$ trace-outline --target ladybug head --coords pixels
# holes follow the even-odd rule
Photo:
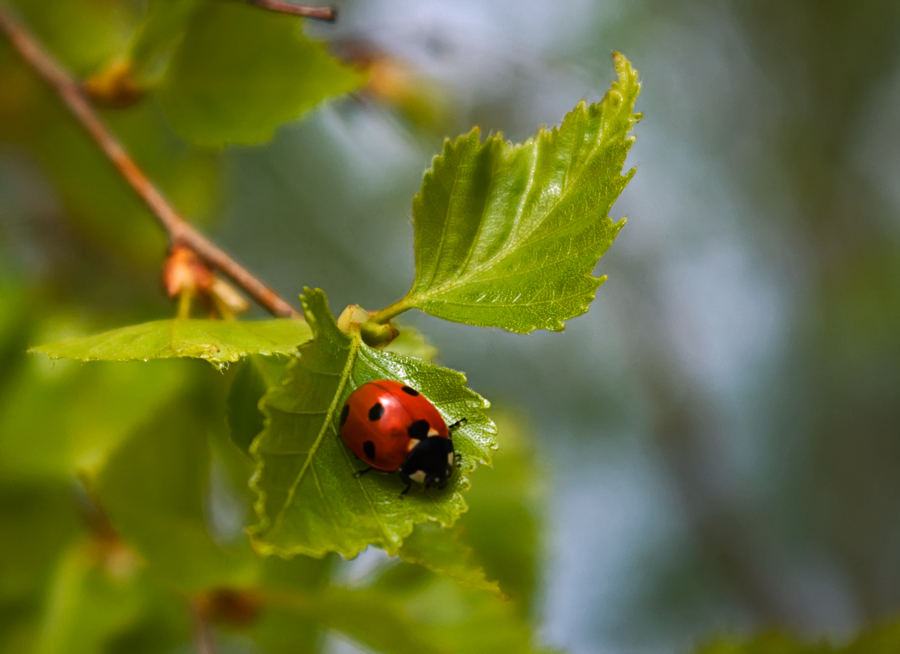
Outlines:
[[[411,451],[399,470],[401,478],[408,483],[415,482],[422,484],[426,487],[434,487],[443,488],[447,483],[453,472],[454,466],[454,448],[450,438],[434,436],[422,439]]]

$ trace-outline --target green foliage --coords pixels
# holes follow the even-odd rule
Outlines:
[[[70,362],[53,363],[33,358],[17,368],[5,394],[0,395],[0,475],[4,480],[19,479],[67,480],[74,471],[89,473],[100,468],[111,451],[136,428],[162,409],[169,400],[184,389],[184,380],[179,370],[164,366],[124,367],[111,364],[96,364],[86,369]]]
[[[29,0],[13,0],[13,4],[30,26],[44,41],[52,44],[54,54],[79,75],[88,74],[101,65],[124,46],[128,36],[122,32],[121,25],[128,20],[128,8],[120,4],[111,4],[102,0],[54,0],[52,10],[46,4]]]
[[[226,419],[227,418],[231,439],[241,450],[249,455],[249,449],[253,439],[264,429],[264,417],[259,407],[260,401],[269,389],[278,385],[285,379],[289,360],[285,358],[253,355],[240,364],[229,389]]]
[[[437,354],[437,349],[428,342],[423,335],[414,329],[402,327],[398,336],[387,345],[384,349],[389,352],[408,357],[415,357],[432,363]]]
[[[127,60],[138,85],[143,86],[156,79],[163,73],[171,53],[184,36],[189,23],[201,5],[201,0],[148,0],[145,15],[129,43]]]
[[[31,601],[34,593],[45,583],[62,549],[78,532],[78,519],[72,510],[73,490],[66,482],[11,485],[8,481],[0,487],[0,552],[3,558],[3,573],[0,577],[0,606],[6,606],[16,601]]]
[[[328,55],[323,45],[308,40],[301,32],[301,21],[294,17],[268,12],[237,2],[206,0],[192,15],[186,31],[173,55],[159,90],[159,99],[175,130],[195,144],[219,146],[229,143],[258,143],[269,139],[277,126],[294,119],[326,98],[350,91],[362,83],[361,74],[339,63]],[[166,17],[174,24],[178,18]]]
[[[489,590],[501,597],[505,597],[497,582],[488,580],[483,569],[474,562],[474,551],[463,542],[460,529],[446,530],[434,523],[418,524],[411,534],[406,538],[398,551],[398,555],[405,561],[420,565],[455,581],[465,588]]]
[[[404,542],[407,555],[415,545],[418,566],[393,559],[356,584],[341,583],[341,564],[333,557],[260,558],[253,553],[237,527],[230,532],[214,525],[224,515],[243,521],[252,514],[252,494],[243,490],[253,463],[223,435],[224,398],[220,388],[229,378],[193,362],[72,365],[65,362],[54,364],[72,384],[112,370],[124,373],[114,378],[122,398],[142,396],[147,371],[168,371],[172,392],[155,401],[153,410],[123,422],[111,453],[103,457],[85,478],[89,494],[80,501],[90,519],[79,529],[75,495],[63,479],[52,478],[47,486],[0,487],[0,507],[15,507],[0,514],[0,553],[18,574],[0,574],[0,600],[20,612],[0,633],[0,644],[10,651],[159,652],[189,647],[190,630],[183,592],[199,597],[226,592],[249,599],[259,613],[244,623],[225,623],[219,642],[252,642],[267,652],[322,651],[324,633],[334,631],[381,652],[440,652],[446,654],[486,651],[489,646],[508,651],[531,651],[532,629],[518,601],[498,601],[494,586],[486,590],[468,588],[484,561],[533,561],[519,549],[533,547],[533,539],[518,539],[536,517],[506,509],[504,494],[474,490],[479,503],[461,519],[467,530],[448,534],[430,522],[428,538]],[[504,479],[523,478],[531,468],[514,447],[495,454],[496,471]],[[252,356],[239,364],[246,368],[255,363],[265,386],[278,385],[283,359]],[[468,539],[486,519],[494,520],[494,530],[514,537]],[[321,294],[309,294],[317,313],[334,330]],[[107,409],[94,409],[99,428],[112,416]],[[508,432],[511,444],[520,440],[511,426]],[[396,363],[402,357],[373,353]],[[19,449],[29,450],[29,442],[17,439]],[[478,470],[487,481],[495,470]],[[27,365],[51,366],[32,358]]]
[[[300,358],[292,362],[285,385],[273,388],[262,401],[267,426],[250,448],[259,468],[251,483],[259,496],[256,506],[259,522],[251,531],[256,549],[264,553],[321,555],[333,550],[351,558],[369,544],[375,544],[394,554],[415,523],[435,520],[449,527],[466,507],[461,493],[468,488],[467,474],[479,463],[490,464],[490,451],[494,446],[495,427],[483,412],[488,402],[464,386],[464,375],[414,359],[366,347],[359,335],[341,332],[328,309],[324,293],[307,289],[301,300],[315,339],[300,348]],[[388,378],[402,381],[420,390],[432,401],[449,424],[466,417],[467,425],[456,432],[454,440],[461,464],[447,489],[416,492],[400,498],[404,484],[395,476],[370,475],[354,476],[361,467],[340,439],[337,420],[342,404],[355,388],[371,380]]]
[[[45,354],[52,359],[72,359],[84,361],[142,361],[180,357],[199,358],[215,363],[233,362],[252,354],[269,355],[293,355],[298,345],[311,338],[309,326],[300,319],[276,319],[265,321],[234,321],[187,319],[170,319],[150,322],[83,337],[73,337],[60,342],[34,347],[31,351]]]
[[[103,567],[88,541],[75,541],[62,556],[54,574],[34,651],[38,654],[101,654],[106,651],[106,642],[136,620],[142,610],[143,594],[139,585],[133,582],[129,583]]]
[[[242,583],[252,572],[252,561],[247,544],[233,551],[222,548],[214,541],[206,524],[204,498],[207,489],[210,461],[208,438],[211,427],[204,413],[191,410],[192,400],[180,398],[176,404],[158,413],[156,417],[136,431],[111,458],[97,480],[93,491],[107,511],[115,529],[128,544],[136,548],[152,567],[157,578],[182,589],[193,591],[216,585]]]
[[[600,104],[580,105],[567,115],[559,129],[543,130],[523,144],[514,146],[496,134],[481,142],[479,129],[446,145],[425,176],[422,189],[414,201],[416,276],[412,288],[398,309],[415,307],[438,317],[481,326],[493,326],[524,334],[538,328],[561,331],[565,320],[586,313],[602,280],[589,275],[625,221],[613,223],[608,216],[612,204],[635,172],[620,174],[633,137],[628,134],[641,116],[632,112],[640,87],[636,73],[623,55],[614,55],[619,78]]]
[[[893,654],[900,651],[900,622],[886,624],[860,635],[854,640],[843,645],[831,644],[823,641],[808,643],[804,643],[793,637],[777,633],[767,634],[745,642],[738,640],[724,639],[708,644],[700,649],[700,654]]]
[[[534,651],[531,616],[541,528],[532,455],[515,424],[509,424],[505,450],[494,455],[496,429],[484,412],[489,403],[466,387],[464,375],[432,364],[436,350],[411,328],[380,349],[368,346],[359,332],[372,324],[335,322],[323,292],[306,290],[302,300],[308,321],[161,320],[33,348],[53,359],[114,362],[194,357],[237,369],[220,374],[193,362],[82,365],[22,355],[27,342],[42,342],[24,316],[27,293],[0,297],[0,556],[17,569],[0,576],[0,650],[52,653],[188,651],[192,635],[188,607],[212,625],[223,652],[254,647],[272,654],[323,651],[325,634],[337,633],[369,649],[398,654]],[[473,133],[444,148],[415,201],[417,279],[402,308],[416,306],[439,317],[519,331],[562,328],[562,321],[585,311],[599,282],[589,273],[618,231],[607,213],[631,174],[621,177],[639,84],[635,72],[618,56],[619,81],[601,104],[576,108],[559,127],[518,146]],[[21,3],[27,19],[80,76],[133,85],[134,100],[148,93],[152,101],[105,116],[126,146],[186,216],[210,215],[218,168],[213,157],[185,146],[166,125],[195,146],[259,142],[321,101],[359,86],[364,75],[341,65],[302,33],[303,20],[224,0],[148,0],[142,21],[134,4],[116,5],[114,26],[104,0],[63,0],[50,10],[39,3]],[[139,203],[45,88],[3,51],[0,75],[22,87],[14,103],[0,96],[0,137],[28,148],[56,182],[84,241],[118,252],[129,265],[157,261],[164,245]],[[360,467],[337,434],[337,412],[354,387],[381,378],[397,379],[421,389],[449,422],[468,420],[453,436],[460,466],[447,489],[415,489],[403,498],[397,475],[353,476]],[[352,557],[371,544],[393,555],[361,580],[348,581],[346,564],[330,552]],[[91,271],[99,297],[122,282],[101,268]],[[122,296],[139,307],[129,288]]]
[[[526,620],[518,616],[513,603],[497,599],[490,593],[463,588],[446,579],[432,575],[423,570],[404,567],[396,567],[386,571],[371,588],[371,595],[381,605],[405,617],[406,631],[420,635],[428,644],[426,651],[474,654],[507,651],[525,654],[536,651]],[[409,649],[383,649],[389,651],[414,653]],[[385,646],[373,641],[370,646],[377,648]],[[390,641],[391,634],[386,632],[384,641]]]
[[[483,567],[487,579],[496,580],[502,592],[513,600],[513,605],[524,615],[531,615],[537,582],[537,575],[543,552],[541,547],[543,524],[546,470],[541,467],[534,451],[530,433],[516,416],[507,410],[494,416],[503,445],[494,453],[494,464],[491,469],[479,468],[472,476],[472,488],[468,497],[470,508],[457,525],[462,543],[473,551],[472,565]]]

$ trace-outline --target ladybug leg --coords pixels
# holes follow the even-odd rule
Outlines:
[[[355,472],[354,477],[359,477],[369,472],[374,469],[374,468],[370,466],[365,469]]]
[[[401,498],[405,496],[409,491],[410,490],[412,485],[411,483],[407,483],[407,485],[405,489],[401,492],[400,496]]]
[[[448,429],[451,433],[467,424],[467,418],[462,418],[448,427]]]

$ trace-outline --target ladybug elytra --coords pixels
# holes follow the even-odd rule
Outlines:
[[[448,428],[441,415],[430,401],[413,388],[394,380],[379,380],[362,384],[346,399],[340,415],[340,437],[355,456],[371,466],[358,475],[373,469],[386,472],[399,471],[401,477],[407,484],[406,493],[414,481],[427,487],[444,488],[452,475],[454,466],[454,450],[450,431],[461,423]]]

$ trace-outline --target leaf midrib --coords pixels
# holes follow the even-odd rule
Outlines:
[[[340,375],[340,380],[318,434],[310,449],[302,467],[290,488],[283,504],[272,524],[272,531],[276,530],[283,518],[286,511],[293,503],[297,488],[305,475],[321,443],[325,436],[335,414],[337,404],[349,379],[359,348],[359,342],[357,338],[352,337],[347,358]]]

